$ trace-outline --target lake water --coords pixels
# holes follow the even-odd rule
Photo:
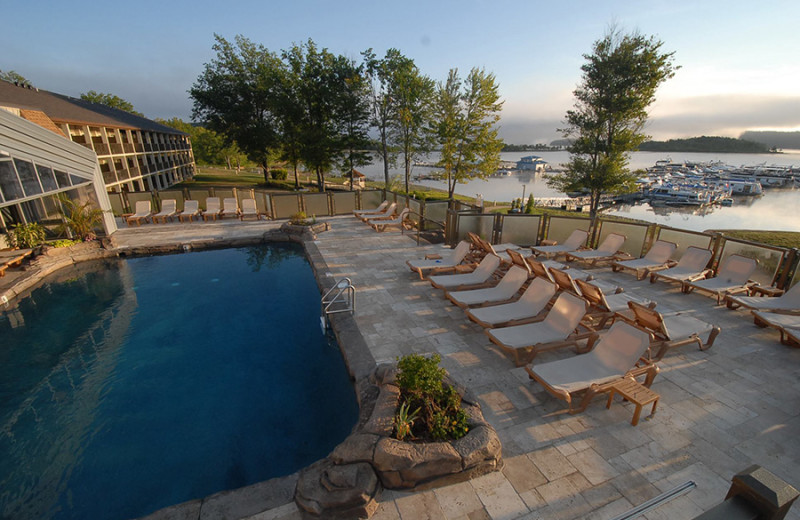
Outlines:
[[[737,197],[733,206],[697,209],[671,208],[653,208],[646,204],[633,206],[625,205],[607,214],[629,217],[681,228],[700,231],[708,229],[752,229],[800,231],[800,189],[788,190],[766,190],[765,195],[759,198]],[[487,204],[506,201],[533,194],[536,199],[566,196],[548,187],[543,176],[519,173],[510,176],[471,181],[456,186],[456,193],[468,196],[482,195]],[[790,153],[774,154],[731,154],[636,152],[631,154],[630,169],[638,169],[652,166],[659,160],[670,158],[674,161],[693,161],[700,162],[721,161],[735,166],[763,164],[785,166],[800,165],[800,152],[795,151]],[[550,152],[503,152],[500,158],[505,161],[516,161],[526,155],[538,155],[555,168],[567,161],[569,154],[565,151]],[[360,169],[371,179],[381,181],[383,177],[383,167],[381,161]],[[437,181],[414,181],[415,184],[442,189],[446,189],[446,183]],[[411,177],[427,173],[431,169],[415,166]],[[402,169],[392,168],[389,174],[402,176]],[[439,157],[433,153],[426,161],[435,161]]]

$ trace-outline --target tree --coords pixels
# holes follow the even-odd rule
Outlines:
[[[186,122],[176,117],[168,120],[154,119],[159,123],[189,134],[191,141],[194,158],[196,163],[202,165],[225,165],[228,169],[232,169],[234,164],[239,166],[244,156],[236,143],[226,144],[224,136],[203,127]]]
[[[437,143],[441,148],[441,154],[438,166],[444,169],[444,175],[447,181],[449,198],[453,197],[456,183],[462,183],[474,178],[485,178],[496,171],[500,160],[500,151],[504,144],[497,134],[496,124],[499,120],[502,105],[494,75],[486,72],[482,69],[473,68],[464,82],[459,78],[457,69],[451,69],[446,82],[438,86],[433,104],[433,132]]]
[[[113,94],[107,93],[101,93],[91,90],[80,95],[80,99],[94,103],[100,104],[117,109],[142,117],[144,117],[143,114],[135,110],[133,104]]]
[[[290,50],[284,51],[283,56],[296,88],[296,102],[299,107],[299,129],[300,158],[305,165],[316,173],[319,190],[324,192],[324,175],[342,157],[348,125],[347,118],[353,116],[353,85],[360,81],[358,77],[360,73],[353,61],[340,55],[336,56],[324,48],[320,50],[310,38],[307,43],[301,46],[294,45]]]
[[[624,35],[612,26],[603,38],[594,43],[592,55],[584,55],[586,62],[582,67],[582,80],[574,92],[575,106],[566,113],[566,128],[561,130],[565,138],[570,139],[570,159],[563,173],[551,175],[547,179],[548,186],[564,192],[584,189],[590,194],[590,218],[596,220],[601,195],[608,192],[617,193],[632,190],[635,177],[627,171],[628,153],[635,150],[648,136],[642,133],[647,117],[647,107],[654,101],[657,88],[665,81],[673,76],[678,67],[673,64],[674,53],[661,52],[663,42],[634,33]]]
[[[388,49],[383,59],[377,59],[371,48],[363,52],[365,71],[369,82],[371,99],[371,123],[378,133],[378,152],[382,160],[384,168],[384,181],[387,186],[391,182],[389,172],[390,165],[396,164],[396,149],[390,145],[390,135],[395,117],[395,100],[396,78],[400,71],[413,69],[414,65],[413,60],[405,57],[396,48]]]
[[[393,116],[393,124],[390,134],[393,143],[398,146],[403,156],[405,183],[405,192],[409,193],[409,184],[412,165],[414,160],[431,149],[430,134],[427,130],[430,117],[430,107],[435,88],[434,81],[420,73],[419,69],[412,62],[394,72],[394,86],[392,90]]]
[[[213,61],[205,65],[205,69],[190,90],[190,94],[193,99],[193,118],[203,122],[212,130],[225,136],[227,144],[237,143],[247,156],[262,167],[265,182],[269,181],[269,162],[279,146],[279,124],[276,118],[276,105],[279,98],[283,66],[279,58],[263,46],[255,44],[241,36],[236,36],[234,46],[219,35],[215,35],[216,42],[212,48],[217,54]]]
[[[30,83],[27,79],[13,70],[7,71],[0,70],[0,79],[11,83],[15,83],[19,85],[29,85]]]
[[[363,73],[363,66],[356,66],[352,60],[339,60],[341,88],[338,105],[340,144],[342,150],[341,171],[350,177],[350,189],[353,189],[355,176],[354,172],[356,167],[364,166],[371,163],[371,156],[367,149],[371,143],[368,133],[370,114],[368,82]]]

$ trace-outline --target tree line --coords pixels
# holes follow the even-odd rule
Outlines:
[[[771,150],[766,144],[742,139],[714,136],[703,136],[683,139],[672,139],[665,141],[647,141],[642,143],[638,149],[642,151],[675,152],[695,152],[718,153],[766,153]]]
[[[437,82],[421,72],[414,62],[396,49],[390,49],[380,58],[370,49],[362,52],[360,61],[332,53],[311,40],[276,53],[240,35],[232,43],[215,34],[214,59],[207,64],[190,90],[193,101],[193,119],[223,137],[227,145],[234,144],[268,174],[270,161],[283,160],[294,171],[295,183],[299,186],[297,172],[300,165],[315,173],[320,190],[324,190],[324,174],[335,169],[346,173],[371,162],[370,149],[376,149],[384,167],[384,182],[390,183],[389,168],[401,158],[407,192],[413,161],[434,148],[440,150],[439,166],[452,196],[456,183],[488,175],[496,170],[502,145],[496,131],[502,105],[495,75],[474,67],[464,79],[455,68],[450,71],[446,80]]]

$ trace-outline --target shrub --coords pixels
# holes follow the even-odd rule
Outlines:
[[[418,355],[410,355],[399,359],[397,381],[400,392],[399,406],[395,416],[395,435],[400,441],[406,438],[441,441],[462,438],[468,431],[468,416],[461,406],[461,396],[454,388],[444,383],[445,370],[438,366],[441,359],[438,355],[428,358]]]
[[[535,203],[533,194],[532,193],[529,197],[525,206],[524,213],[528,214],[532,214],[534,211]]]
[[[54,248],[58,248],[69,247],[78,243],[79,241],[67,239],[60,239],[47,243]]]
[[[38,223],[21,224],[16,226],[11,229],[8,235],[9,241],[12,247],[21,248],[33,248],[43,243],[46,237],[46,229]]]
[[[278,168],[274,168],[270,170],[270,175],[273,180],[287,180],[288,176],[288,173],[286,169]]]
[[[93,207],[90,201],[81,202],[71,199],[63,194],[58,197],[61,204],[60,212],[64,221],[59,227],[59,233],[64,234],[68,231],[79,240],[84,241],[96,239],[95,228],[101,224],[103,213],[101,209]]]

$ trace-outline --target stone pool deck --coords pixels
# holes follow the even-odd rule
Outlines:
[[[417,493],[384,491],[374,519],[596,519],[611,518],[687,481],[695,481],[697,488],[640,517],[650,520],[692,518],[718,503],[725,497],[732,475],[757,463],[798,488],[800,481],[800,350],[779,344],[777,331],[755,327],[748,313],[715,306],[715,300],[698,294],[683,295],[676,287],[611,272],[608,268],[597,270],[596,278],[616,281],[630,293],[658,301],[659,311],[692,310],[697,318],[722,326],[722,331],[711,350],[699,351],[694,345],[671,351],[659,364],[661,371],[652,387],[661,397],[656,415],[634,427],[630,424],[634,406],[617,399],[608,411],[601,396],[583,414],[563,414],[564,402],[550,396],[486,338],[479,326],[469,321],[462,311],[407,268],[405,261],[441,249],[441,245],[418,247],[412,237],[393,230],[378,234],[352,217],[330,218],[331,230],[320,234],[315,244],[334,278],[350,277],[357,289],[356,323],[376,362],[388,362],[408,353],[440,353],[443,365],[455,380],[471,389],[480,399],[484,415],[498,433],[503,444],[504,470],[463,483]],[[114,238],[121,247],[257,236],[280,226],[278,222],[168,224],[119,229]],[[271,509],[240,516],[260,520],[296,519],[301,517],[294,503],[286,500]],[[570,350],[540,354],[537,363],[574,355]],[[786,518],[800,520],[800,506],[795,505]],[[212,518],[210,509],[198,516]],[[233,508],[224,517],[234,519]]]

